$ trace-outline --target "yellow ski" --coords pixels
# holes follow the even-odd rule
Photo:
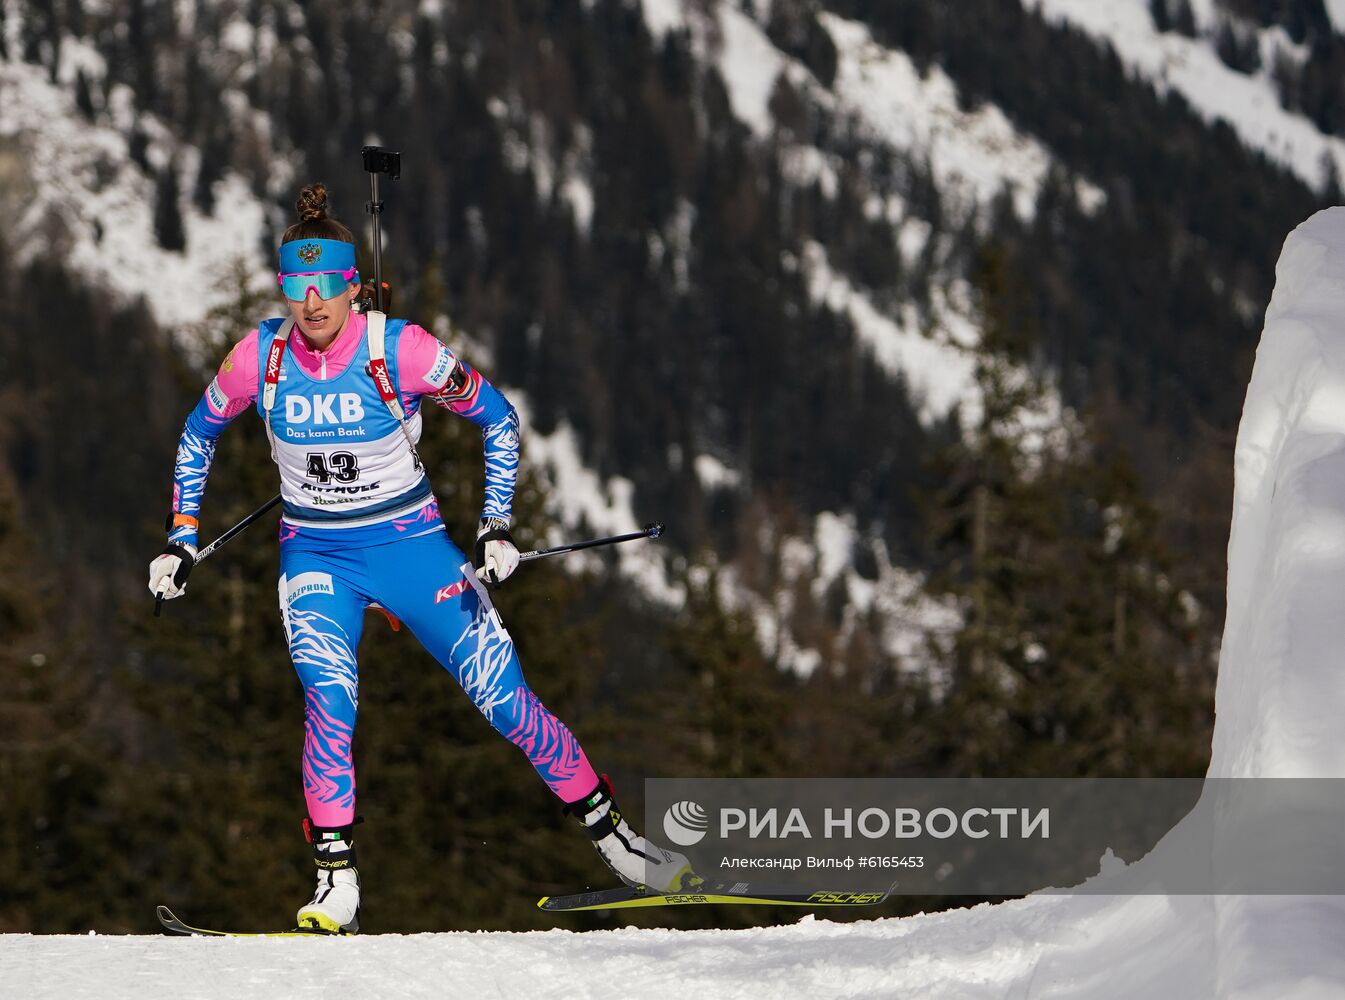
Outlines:
[[[719,882],[702,884],[695,892],[663,893],[644,887],[622,887],[564,896],[546,896],[539,900],[538,906],[544,910],[560,912],[662,906],[697,905],[764,905],[820,908],[839,906],[874,905],[883,902],[890,894],[895,885],[887,890],[861,892],[838,890],[793,891],[783,892],[754,889],[750,883]]]
[[[347,936],[342,934],[316,930],[295,929],[278,932],[237,932],[217,930],[195,927],[185,923],[175,916],[169,908],[160,904],[156,910],[158,918],[165,931],[172,934],[188,936],[252,937],[261,938],[324,937]]]

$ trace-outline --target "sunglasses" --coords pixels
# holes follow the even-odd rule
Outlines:
[[[278,281],[286,298],[292,301],[304,301],[309,289],[315,289],[319,297],[324,300],[336,297],[346,290],[353,281],[357,280],[358,272],[357,267],[348,270],[284,274],[277,274]]]

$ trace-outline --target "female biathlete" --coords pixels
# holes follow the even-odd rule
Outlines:
[[[299,928],[338,933],[358,930],[360,890],[352,832],[356,812],[352,741],[357,709],[357,651],[365,609],[376,604],[403,622],[457,680],[492,726],[522,750],[552,791],[583,824],[603,859],[625,881],[667,891],[690,887],[695,881],[685,858],[635,835],[569,729],[545,708],[524,680],[518,656],[484,587],[507,580],[520,559],[509,530],[519,451],[518,418],[512,406],[488,381],[420,326],[372,312],[365,316],[351,309],[361,290],[353,234],[327,213],[327,189],[316,183],[302,189],[297,202],[298,222],[285,232],[279,251],[279,279],[290,317],[266,320],[234,346],[188,419],[178,446],[167,548],[150,565],[149,590],[169,600],[181,596],[197,552],[199,510],[217,439],[232,419],[255,404],[262,418],[280,474],[283,503],[279,600],[291,657],[306,699],[302,773],[308,816],[304,824],[318,871],[316,893],[296,914]],[[423,397],[470,420],[484,430],[485,498],[475,546],[475,569],[447,536],[429,480],[417,455]]]

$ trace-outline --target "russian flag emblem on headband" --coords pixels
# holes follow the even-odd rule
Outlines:
[[[310,271],[348,271],[356,268],[356,249],[354,245],[340,240],[324,239],[291,240],[281,245],[278,252],[279,262],[278,272],[282,274],[292,274]]]

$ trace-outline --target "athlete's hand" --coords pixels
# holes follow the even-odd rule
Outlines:
[[[489,518],[482,520],[476,539],[475,554],[476,576],[490,586],[498,586],[512,574],[519,564],[519,553],[506,523],[503,519]]]
[[[194,546],[184,543],[174,543],[168,545],[164,551],[151,562],[149,569],[149,590],[155,596],[171,600],[182,595],[185,589],[185,584],[194,564],[197,550]]]

